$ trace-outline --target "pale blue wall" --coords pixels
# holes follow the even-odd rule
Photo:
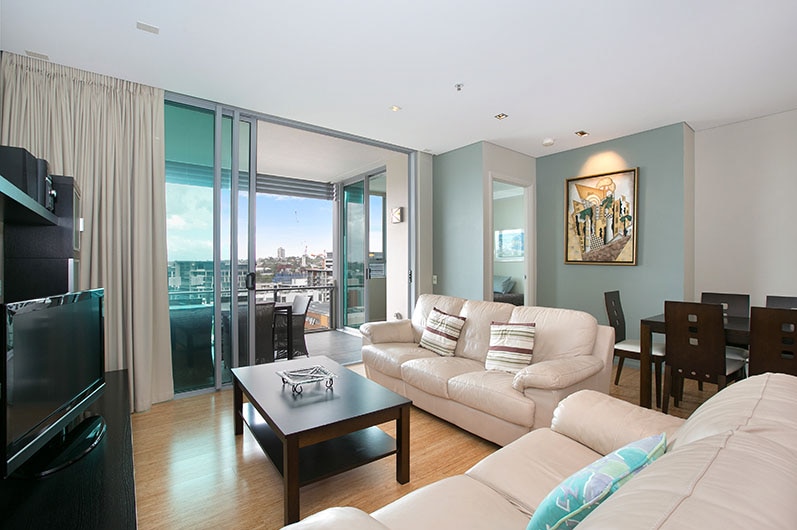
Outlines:
[[[477,143],[434,157],[433,166],[433,274],[437,275],[438,283],[432,287],[435,293],[479,300],[483,298],[483,221],[484,217],[483,196],[483,160],[482,143]],[[421,226],[420,230],[431,229]]]
[[[537,159],[537,305],[580,309],[591,313],[602,323],[607,323],[603,295],[604,291],[620,289],[629,338],[639,337],[639,319],[663,312],[664,299],[683,299],[684,285],[684,127],[681,123],[610,141]],[[564,265],[564,183],[567,178],[614,171],[639,166],[639,185],[637,266]],[[592,170],[597,166],[602,166],[600,171]]]

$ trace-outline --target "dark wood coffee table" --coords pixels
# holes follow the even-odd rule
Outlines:
[[[410,436],[409,412],[411,401],[361,376],[325,357],[313,357],[233,369],[235,435],[242,435],[244,422],[269,458],[282,475],[284,484],[284,523],[289,524],[300,519],[299,492],[300,487],[396,453],[396,480],[403,484],[409,482]],[[303,385],[301,394],[294,393],[290,384],[284,384],[277,371],[307,368],[319,364],[336,375],[329,390],[323,382]],[[375,425],[396,420],[396,440]],[[244,394],[249,403],[243,403]]]

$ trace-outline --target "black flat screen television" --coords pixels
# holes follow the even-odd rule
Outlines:
[[[74,462],[98,444],[106,430],[102,417],[91,415],[86,409],[103,393],[105,386],[104,321],[103,312],[104,289],[96,289],[31,300],[2,304],[4,325],[0,325],[5,352],[5,361],[2,365],[2,430],[4,442],[3,477],[8,477],[14,473],[26,476],[45,476]]]

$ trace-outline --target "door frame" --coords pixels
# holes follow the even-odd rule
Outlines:
[[[495,255],[494,242],[494,182],[497,181],[522,188],[523,192],[523,226],[525,242],[525,249],[523,261],[524,285],[524,305],[534,305],[536,301],[536,264],[535,191],[534,184],[515,177],[488,171],[489,199],[485,203],[487,229],[485,235],[484,248],[489,249],[485,256],[484,271],[485,275],[484,284],[484,300],[492,300],[492,291]]]

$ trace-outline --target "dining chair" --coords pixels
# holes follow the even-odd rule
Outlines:
[[[749,318],[750,314],[750,294],[722,293],[704,292],[701,296],[701,303],[720,304],[723,310],[723,318],[732,317]],[[749,356],[746,344],[738,344],[730,343],[726,353],[728,357],[740,360],[746,362]],[[702,390],[702,383],[699,383],[700,390]]]
[[[255,352],[256,350],[255,363],[258,364],[269,363],[275,361],[274,334],[275,302],[271,301],[269,302],[257,302],[255,308]]]
[[[288,356],[287,335],[287,314],[279,313],[275,314],[275,326],[274,324],[276,347],[275,358],[279,359],[301,355],[309,356],[304,335],[306,318],[307,313],[312,297],[307,295],[296,295],[293,300],[291,306],[291,317],[290,322],[292,334],[292,355]]]
[[[724,293],[704,292],[701,295],[701,303],[721,304],[723,309],[723,317],[741,317],[748,318],[750,315],[750,298],[749,294]]]
[[[618,358],[618,362],[614,384],[619,385],[620,377],[625,358],[639,361],[641,347],[639,339],[627,339],[626,334],[626,324],[619,291],[604,292],[605,305],[609,323],[615,330],[614,356]],[[657,408],[661,406],[662,374],[665,353],[664,342],[653,342],[651,349],[651,358],[654,365],[656,401]]]
[[[797,375],[797,360],[794,356],[797,352],[797,310],[790,309],[753,307],[751,313],[749,374],[754,375],[769,372],[776,372]]]
[[[719,390],[725,387],[730,380],[743,378],[745,361],[726,356],[725,334],[722,307],[718,304],[708,304],[689,302],[665,301],[665,341],[666,359],[664,375],[664,388],[662,402],[662,412],[667,413],[671,394],[673,395],[675,407],[679,406],[684,379],[693,379],[697,381],[717,384]],[[673,393],[673,384],[677,390]]]
[[[766,295],[766,308],[797,309],[797,297],[793,296],[788,296]]]

